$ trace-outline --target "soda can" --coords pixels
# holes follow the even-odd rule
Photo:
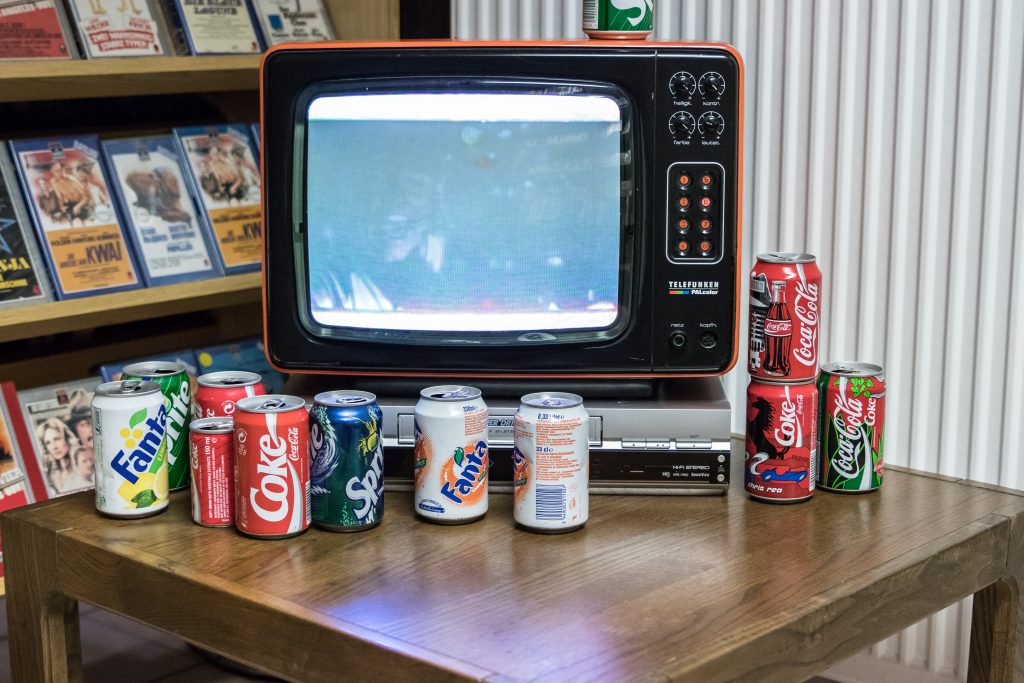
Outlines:
[[[796,384],[759,382],[753,379],[748,386],[746,415],[747,423],[744,488],[751,497],[772,503],[792,503],[808,499],[813,496],[815,488],[814,476],[817,456],[817,394],[815,383]]]
[[[641,40],[646,39],[653,30],[654,9],[652,0],[642,0],[624,3],[619,0],[583,0],[582,27],[589,37],[595,39],[632,39]]]
[[[383,490],[383,459],[381,439],[382,412],[373,393],[359,391],[330,391],[315,395],[308,421],[310,470],[312,489],[312,521],[319,527],[332,531],[350,532],[371,529],[381,524],[384,509]]]
[[[443,524],[462,524],[480,520],[488,511],[488,475],[490,463],[488,449],[488,409],[478,388],[455,385],[441,385],[423,389],[415,408],[414,509],[417,515],[428,521]]]
[[[562,533],[582,528],[588,519],[589,441],[589,417],[579,396],[571,393],[540,392],[524,395],[514,418],[514,521],[529,530],[542,533]]]
[[[819,405],[819,426],[821,457],[817,473],[817,485],[826,490],[853,493],[869,492],[878,489],[882,484],[884,465],[884,421],[886,386],[883,367],[877,365],[858,362],[840,362],[823,365],[817,385]]]
[[[134,380],[122,380],[102,384],[95,390],[92,405],[93,432],[96,457],[95,495],[97,510],[103,514],[119,518],[139,518],[155,515],[167,508],[169,491],[166,435],[167,413],[165,401],[159,385],[153,382]]]
[[[195,419],[225,416],[232,416],[235,411],[235,404],[241,398],[267,394],[261,377],[258,373],[243,371],[219,371],[202,375],[197,378],[197,386],[194,402],[193,414]]]
[[[231,417],[214,417],[193,420],[190,425],[190,449],[192,518],[194,522],[202,526],[215,527],[227,527],[234,525],[234,423]]]
[[[258,538],[284,538],[300,534],[308,529],[311,522],[308,417],[304,399],[293,396],[270,394],[240,399],[236,405],[234,440],[235,446],[235,526],[243,534]]]
[[[818,371],[818,339],[821,292],[821,273],[813,255],[783,252],[759,255],[750,275],[749,342],[748,372],[752,378],[775,382],[803,383],[816,380]]]
[[[180,490],[189,487],[188,426],[191,421],[191,383],[185,365],[179,362],[157,361],[130,364],[123,369],[122,380],[136,379],[156,382],[160,387],[166,403],[167,415],[167,450],[170,491]]]

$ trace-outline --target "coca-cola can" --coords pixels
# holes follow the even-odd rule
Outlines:
[[[261,376],[257,373],[245,371],[219,371],[201,375],[197,379],[197,388],[195,393],[193,414],[196,419],[233,415],[236,408],[236,402],[243,398],[267,394]]]
[[[752,378],[778,382],[802,383],[815,380],[818,372],[818,339],[821,293],[821,273],[813,255],[783,252],[760,254],[750,274],[749,343],[748,371]]]
[[[839,362],[823,365],[817,385],[819,397],[819,427],[821,455],[816,474],[817,485],[826,490],[850,493],[863,493],[878,489],[882,483],[884,467],[884,422],[886,385],[882,366],[859,362]]]
[[[234,440],[235,444],[235,526],[242,534],[259,538],[283,538],[297,535],[309,529],[311,518],[308,413],[303,399],[295,396],[270,394],[240,399],[236,405]]]
[[[228,527],[234,524],[234,423],[231,417],[215,417],[193,420],[190,425],[191,504],[193,521],[199,525],[213,527]]]
[[[808,499],[814,494],[817,451],[817,390],[814,382],[802,384],[769,383],[752,380],[748,386],[746,412],[745,489],[753,498],[774,503],[791,503]]]

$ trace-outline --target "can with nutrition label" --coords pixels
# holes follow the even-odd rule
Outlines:
[[[193,521],[199,525],[213,527],[226,527],[234,524],[234,454],[233,419],[229,417],[213,417],[191,421],[190,430],[191,500]]]

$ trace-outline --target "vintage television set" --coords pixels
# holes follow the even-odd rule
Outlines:
[[[546,386],[582,392],[591,412],[592,477],[630,488],[673,482],[721,487],[728,481],[729,407],[717,378],[737,360],[743,71],[740,57],[730,46],[715,44],[596,41],[566,43],[441,42],[337,43],[273,48],[264,56],[261,71],[265,337],[270,362],[285,372],[333,376],[336,387],[372,383],[385,409],[385,445],[411,445],[414,388],[441,379],[488,385],[493,445],[510,444],[514,395],[522,387]]]

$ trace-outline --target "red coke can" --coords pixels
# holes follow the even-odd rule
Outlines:
[[[242,534],[260,538],[283,538],[297,535],[307,530],[311,522],[308,413],[303,398],[292,396],[271,394],[245,398],[238,401],[235,417],[235,526]]]
[[[814,493],[818,442],[817,437],[817,389],[815,383],[795,384],[750,381],[747,392],[746,414],[745,489],[753,498],[776,503],[798,502],[810,498]]]
[[[821,294],[821,273],[813,255],[783,252],[759,255],[751,272],[750,289],[750,309],[748,370],[752,378],[778,382],[802,383],[815,380],[818,372],[818,337]]]
[[[213,527],[226,527],[234,524],[234,421],[228,417],[215,417],[193,420],[190,425],[191,498],[193,521],[199,525]]]
[[[194,400],[195,407],[193,413],[196,418],[206,418],[222,416],[232,416],[235,412],[235,403],[242,398],[266,394],[260,374],[244,371],[219,371],[201,375],[197,379],[197,387]]]

